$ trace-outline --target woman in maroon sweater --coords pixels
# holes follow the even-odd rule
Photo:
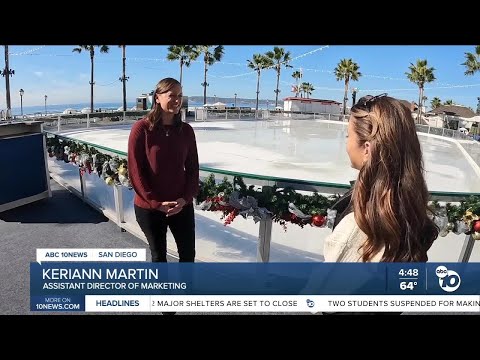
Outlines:
[[[199,166],[195,135],[191,126],[181,121],[180,109],[182,104],[182,88],[180,83],[172,78],[165,78],[158,83],[152,100],[152,109],[147,115],[132,126],[128,143],[128,167],[130,180],[135,192],[134,205],[137,222],[144,233],[150,246],[152,262],[167,262],[166,238],[167,226],[171,230],[176,243],[180,262],[194,262],[195,254],[195,229],[193,201],[199,190]]]

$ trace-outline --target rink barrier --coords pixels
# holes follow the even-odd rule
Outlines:
[[[119,227],[122,231],[126,231],[146,241],[144,234],[138,231],[138,228],[125,218],[125,193],[134,191],[120,185],[108,185],[95,174],[82,173],[76,164],[76,171],[66,177],[50,172],[52,178],[71,192],[79,197],[85,202],[102,213]],[[290,187],[296,190],[312,192],[316,191],[321,194],[342,194],[349,189],[351,185],[323,182],[259,175],[200,166],[200,179],[206,179],[210,174],[214,174],[216,181],[222,181],[225,177],[231,181],[235,177],[242,177],[248,185],[261,186],[263,192],[268,187],[275,186],[279,188]],[[269,262],[270,256],[272,226],[273,220],[268,218],[259,222],[259,226],[257,250],[257,262]],[[457,202],[471,195],[479,196],[480,193],[448,192],[430,191],[431,199],[446,202]],[[109,155],[127,159],[127,153],[84,141],[56,134],[48,131],[43,132],[50,136],[55,136],[90,146]],[[457,262],[468,262],[473,251],[475,241],[471,234],[466,236]],[[89,191],[89,186],[101,187],[104,195],[93,197]],[[127,194],[127,198],[134,200],[132,194]]]

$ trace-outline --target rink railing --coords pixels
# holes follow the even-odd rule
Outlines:
[[[55,173],[50,169],[52,178],[117,224],[123,230],[128,231],[134,235],[145,240],[144,235],[138,231],[133,215],[127,217],[126,213],[133,214],[133,190],[121,185],[108,185],[95,174],[91,175],[82,172],[79,167],[75,167],[70,164],[65,164],[52,158],[52,160],[60,164],[61,170]],[[247,185],[252,185],[264,188],[275,186],[279,188],[291,187],[295,190],[311,192],[316,191],[321,194],[342,194],[349,189],[351,185],[267,176],[224,170],[200,166],[200,178],[205,180],[210,174],[214,174],[216,181],[222,181],[225,177],[232,182],[234,177],[242,177]],[[269,262],[273,222],[271,218],[259,221],[259,228],[257,250],[257,262]],[[73,141],[93,147],[104,153],[121,158],[127,158],[127,153],[102,146],[56,134],[48,131],[44,131],[49,137],[56,136],[62,139]],[[431,199],[446,202],[457,202],[471,195],[480,195],[479,193],[446,192],[430,191]],[[468,262],[473,250],[475,241],[471,235],[466,235],[458,261],[462,262]]]
[[[239,109],[215,109],[195,108],[194,114],[195,116],[195,121],[211,121],[234,120],[320,120],[324,120],[344,122],[348,122],[350,115],[324,113],[302,112],[297,111],[269,110],[264,109],[258,110],[237,108]],[[457,130],[443,128],[426,125],[416,124],[417,131],[457,139],[468,140],[472,140],[472,137],[464,134]]]
[[[38,120],[44,122],[44,129],[60,131],[62,130],[81,127],[85,128],[131,123],[136,121],[148,113],[148,110],[143,111],[109,112],[104,112],[81,114],[58,114],[39,117],[23,117],[18,121]],[[312,113],[260,110],[237,109],[233,110],[217,110],[198,108],[194,108],[195,121],[247,120],[326,120],[344,123],[348,121],[349,115],[322,113]],[[467,140],[474,141],[471,136],[466,135],[456,130],[416,124],[418,132],[442,136],[459,140]],[[182,120],[186,121],[186,112],[182,108]]]

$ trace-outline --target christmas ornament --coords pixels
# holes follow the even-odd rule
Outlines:
[[[106,177],[105,181],[107,185],[111,186],[115,183],[114,182],[113,178],[109,176],[110,177]]]
[[[326,221],[325,217],[317,214],[312,217],[312,224],[315,226],[320,227],[324,225]]]
[[[126,175],[127,171],[128,170],[124,167],[123,163],[118,169],[118,174],[123,176]]]
[[[480,232],[480,220],[479,222],[478,220],[474,222],[473,226],[473,230],[476,232]]]

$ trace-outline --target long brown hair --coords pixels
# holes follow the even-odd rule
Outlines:
[[[352,201],[355,219],[359,227],[368,237],[362,248],[363,253],[362,260],[367,262],[384,248],[382,262],[424,262],[428,260],[427,251],[437,237],[439,229],[428,215],[428,207],[429,195],[424,176],[422,153],[413,118],[409,109],[396,99],[385,96],[362,98],[351,110],[354,131],[358,137],[358,145],[363,145],[367,140],[370,144],[370,156],[361,169],[353,189]]]
[[[177,85],[181,86],[180,82],[173,78],[164,78],[157,83],[155,91],[153,93],[152,102],[152,106],[150,112],[146,115],[146,119],[149,124],[149,130],[151,130],[155,127],[157,123],[161,123],[162,115],[162,110],[160,105],[156,101],[156,95],[168,92]],[[181,127],[181,113],[179,113],[174,115],[174,126]]]

